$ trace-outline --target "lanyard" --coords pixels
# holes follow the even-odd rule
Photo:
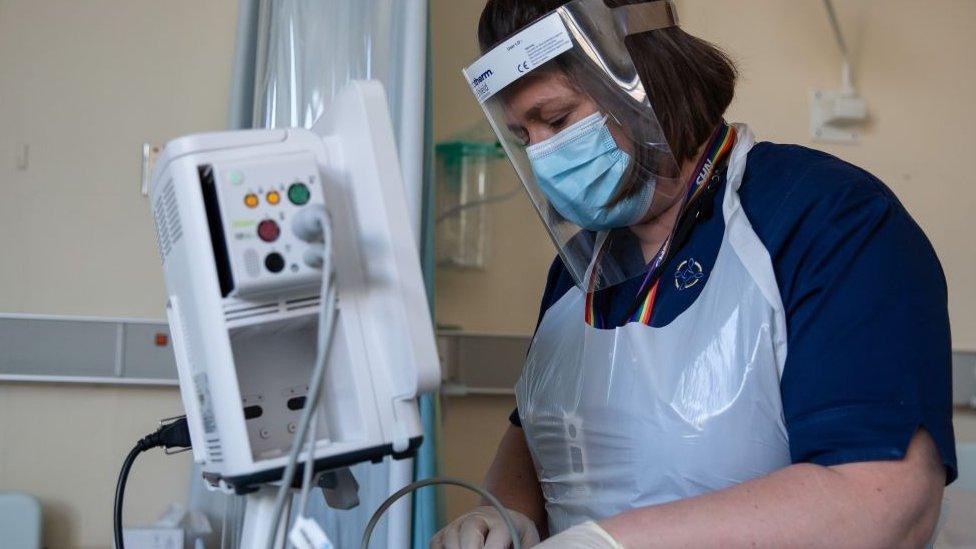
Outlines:
[[[651,261],[646,275],[637,294],[639,303],[627,322],[638,322],[649,325],[657,294],[661,271],[670,252],[680,247],[690,234],[690,230],[697,221],[697,215],[692,216],[688,215],[693,206],[706,194],[706,188],[714,191],[713,174],[722,163],[734,145],[736,135],[734,127],[723,122],[715,131],[709,140],[694,173],[694,178],[690,180],[677,221],[669,236]],[[597,311],[594,286],[597,278],[594,273],[586,297],[584,318],[587,324],[599,328],[605,327],[606,321]],[[598,257],[597,266],[601,262]]]

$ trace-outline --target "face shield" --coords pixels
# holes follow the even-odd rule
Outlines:
[[[671,1],[659,0],[609,9],[602,0],[572,0],[511,36],[462,71],[565,263],[581,288],[599,290],[647,273],[656,250],[649,253],[629,227],[647,221],[682,194],[679,169],[623,40],[626,36],[677,25]]]

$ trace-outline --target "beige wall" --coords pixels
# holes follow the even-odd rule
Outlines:
[[[820,0],[678,0],[683,28],[723,47],[740,65],[742,75],[729,120],[749,122],[759,139],[803,144],[830,152],[874,172],[894,190],[933,241],[948,278],[955,349],[976,351],[976,254],[971,243],[976,207],[976,184],[966,151],[976,132],[976,65],[971,58],[976,48],[976,3],[971,0],[935,0],[927,3],[904,0],[835,0],[854,57],[858,87],[868,102],[872,118],[859,143],[840,146],[810,141],[808,100],[811,89],[839,89],[840,59]],[[532,333],[547,267],[554,254],[525,196],[490,206],[494,218],[492,260],[486,272],[437,271],[436,310],[438,323],[458,325],[469,331],[500,333]],[[480,120],[481,114],[458,70],[478,54],[474,34],[483,0],[431,0],[434,71],[434,134],[443,139]],[[512,405],[511,397],[451,397],[444,406],[444,459],[446,471],[480,481]],[[958,413],[956,421],[960,441],[976,441],[976,418]],[[474,501],[472,497],[448,495],[448,514],[453,516]]]
[[[0,258],[0,312],[96,315],[163,318],[163,287],[147,200],[139,194],[141,143],[158,143],[188,132],[225,129],[237,1],[61,0],[0,0]],[[41,498],[45,515],[45,544],[51,548],[108,547],[111,543],[111,505],[116,476],[123,458],[138,437],[153,429],[158,419],[180,413],[182,408],[176,388],[101,387],[47,384],[0,384],[0,490],[23,490]],[[170,501],[185,501],[190,460],[187,454],[163,456],[155,451],[137,460],[127,492],[126,522],[144,523],[155,519]],[[30,168],[19,171],[14,160],[21,144],[30,144]]]

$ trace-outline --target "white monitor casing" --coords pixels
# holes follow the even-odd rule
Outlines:
[[[351,82],[312,130],[292,129],[234,131],[181,137],[166,145],[153,173],[151,199],[167,293],[167,306],[184,405],[190,428],[194,456],[212,485],[244,492],[261,483],[279,480],[301,411],[316,350],[321,269],[305,262],[306,253],[321,245],[299,240],[289,225],[298,210],[324,204],[332,219],[338,300],[337,322],[320,403],[314,455],[317,470],[337,468],[362,461],[413,455],[423,438],[416,397],[438,387],[440,374],[430,314],[383,89],[376,82]],[[289,193],[299,183],[307,192]]]

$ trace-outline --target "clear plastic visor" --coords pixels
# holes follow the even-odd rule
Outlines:
[[[642,32],[675,25],[671,3],[661,0],[611,9],[600,0],[575,0],[555,10],[498,45],[463,71],[565,264],[582,289],[602,289],[645,274],[658,250],[644,225],[679,200],[684,191],[676,163],[623,39],[636,28]]]

